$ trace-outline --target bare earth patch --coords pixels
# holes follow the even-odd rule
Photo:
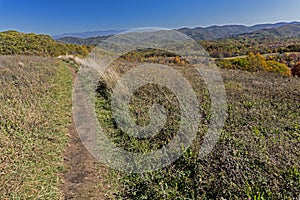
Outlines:
[[[83,144],[76,130],[74,122],[72,117],[72,124],[68,127],[69,131],[69,143],[67,148],[64,154],[64,163],[67,169],[67,170],[62,176],[64,182],[61,186],[61,189],[64,199],[104,199],[109,199],[107,194],[110,188],[109,183],[105,180],[108,172],[104,165],[98,162],[87,150]],[[74,69],[71,69],[73,73],[73,81],[75,78],[75,74]]]

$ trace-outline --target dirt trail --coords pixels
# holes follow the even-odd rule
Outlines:
[[[92,156],[86,149],[82,143],[80,139],[76,130],[73,118],[72,117],[72,122],[68,128],[69,130],[69,143],[64,153],[64,163],[68,170],[62,175],[64,182],[60,189],[61,189],[64,199],[74,199],[78,200],[99,199],[99,200],[110,199],[106,193],[110,187],[108,183],[106,182],[105,177],[107,173],[107,169]],[[73,76],[73,80],[75,80],[76,76],[75,70],[72,68],[69,69],[72,71]]]

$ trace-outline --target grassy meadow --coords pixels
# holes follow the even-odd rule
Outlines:
[[[210,116],[210,104],[209,95],[203,80],[197,74],[194,68],[185,66],[173,67],[182,73],[192,85],[200,104],[201,116],[197,140],[193,144],[182,157],[171,165],[158,171],[138,174],[128,174],[117,171],[111,169],[112,183],[115,187],[115,199],[122,199],[254,199],[294,199],[299,196],[300,190],[300,79],[296,77],[286,76],[265,72],[250,72],[238,70],[220,69],[225,85],[228,107],[228,117],[219,140],[211,153],[204,158],[198,158],[198,151],[209,124]],[[130,103],[131,117],[140,125],[146,125],[150,122],[149,109],[153,103],[158,103],[164,106],[168,112],[165,126],[158,135],[149,139],[139,139],[129,136],[118,128],[113,118],[110,105],[111,88],[100,81],[97,94],[96,106],[100,123],[102,127],[110,136],[115,145],[132,152],[146,153],[159,148],[170,141],[178,129],[180,122],[180,114],[179,103],[173,93],[164,87],[150,84],[144,86],[135,91]],[[130,68],[128,62],[116,62],[111,66],[122,75]]]
[[[173,164],[158,171],[138,174],[129,174],[109,169],[109,177],[104,177],[112,187],[107,188],[110,199],[247,199],[255,200],[272,199],[296,199],[300,193],[300,81],[299,77],[285,76],[281,74],[268,72],[252,72],[229,69],[220,69],[226,91],[228,108],[226,122],[218,142],[211,153],[202,159],[198,157],[199,148],[207,131],[211,117],[209,92],[202,78],[194,68],[184,64],[178,66],[173,63],[168,64],[181,73],[191,84],[199,101],[199,108],[201,116],[197,137],[192,146],[177,160]],[[72,88],[72,75],[67,65],[76,65],[72,60],[68,63],[51,58],[32,56],[0,56],[0,63],[0,199],[63,199],[59,186],[62,182],[60,174],[66,170],[63,164],[63,153],[68,142],[68,128],[71,118]],[[120,59],[111,65],[113,74],[106,83],[101,79],[95,94],[97,115],[100,123],[114,144],[129,151],[146,153],[160,148],[171,140],[179,129],[180,121],[180,111],[179,102],[173,92],[163,86],[148,84],[136,90],[129,104],[131,115],[137,124],[144,126],[150,122],[149,109],[155,103],[161,104],[167,111],[166,124],[159,134],[149,139],[140,139],[127,135],[118,128],[113,118],[110,104],[112,88],[116,82],[115,78],[120,77],[133,67],[141,64]]]
[[[71,114],[72,76],[68,67],[57,59],[33,56],[0,56],[0,199],[62,199],[58,186],[62,181],[59,175],[64,169],[63,164],[62,152],[66,147],[68,140],[67,135]]]

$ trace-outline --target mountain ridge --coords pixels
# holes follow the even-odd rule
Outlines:
[[[179,29],[177,30],[191,37],[196,40],[214,40],[223,38],[230,37],[253,32],[258,31],[265,29],[274,29],[279,28],[283,26],[290,25],[300,25],[300,22],[299,22],[293,21],[295,22],[280,22],[272,24],[273,23],[262,24],[258,24],[250,26],[240,25],[227,25],[217,26],[215,25],[204,28],[200,27],[192,28],[194,29],[188,28]]]
[[[300,22],[280,22],[273,24],[259,24],[248,27],[244,25],[230,25],[216,26],[216,25],[204,28],[203,27],[189,28],[185,28],[177,29],[177,31],[187,35],[195,40],[206,41],[214,41],[227,38],[236,39],[256,38],[259,39],[277,39],[291,37],[300,37]],[[65,37],[57,39],[58,42],[66,43],[70,43],[82,45],[96,45],[111,36],[102,36],[86,38],[70,37]]]
[[[250,33],[246,33],[235,36],[237,37],[247,37],[251,38],[258,37],[264,38],[275,39],[291,37],[299,37],[300,35],[300,23],[294,24],[288,24],[281,26],[277,28],[263,29],[255,31]]]
[[[113,30],[95,31],[88,31],[80,32],[68,33],[64,33],[56,35],[52,35],[53,40],[54,39],[57,39],[67,37],[75,37],[84,39],[92,37],[104,36],[113,35],[120,33],[127,30],[128,29],[123,29],[125,30]]]
[[[289,25],[300,25],[300,22],[294,21],[292,22],[280,22],[274,23],[256,24],[251,26],[241,25],[234,25],[236,24],[228,25],[214,25],[206,27],[199,27],[191,28],[185,27],[174,30],[176,30],[185,34],[186,34],[194,39],[199,40],[213,40],[237,35],[242,34],[249,33],[257,31],[264,29],[278,28],[282,26]],[[65,33],[58,35],[53,35],[52,38],[59,40],[62,38],[78,38],[83,39],[99,37],[108,36],[114,35],[122,32],[127,30],[116,30],[94,31],[88,31],[76,33]]]

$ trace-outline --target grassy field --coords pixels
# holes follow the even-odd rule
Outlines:
[[[63,164],[62,152],[65,148],[67,143],[67,127],[70,122],[71,111],[72,77],[67,65],[53,58],[49,58],[21,56],[1,56],[0,59],[0,199],[60,199],[61,195],[58,186],[61,181],[58,175],[63,171]]]
[[[300,196],[300,78],[286,77],[264,72],[248,72],[236,70],[221,70],[227,94],[228,114],[224,129],[218,143],[210,154],[204,158],[198,158],[198,151],[204,135],[206,133],[210,117],[210,102],[204,82],[196,73],[194,68],[176,67],[192,84],[198,98],[202,117],[197,139],[181,158],[171,165],[159,171],[139,174],[128,174],[111,170],[111,174],[115,187],[115,199],[256,199],[292,199]],[[146,125],[150,121],[148,111],[152,103],[161,103],[168,111],[167,120],[165,126],[158,135],[148,140],[141,140],[129,136],[118,129],[112,115],[110,107],[110,89],[101,83],[98,89],[96,105],[98,112],[98,117],[102,127],[110,136],[112,141],[117,145],[133,152],[148,152],[159,148],[169,142],[178,129],[180,111],[176,98],[173,93],[164,87],[153,85],[147,85],[137,90],[130,103],[131,113],[137,124]],[[123,74],[129,69],[126,63],[117,63],[114,67],[122,69]]]
[[[224,80],[228,104],[228,116],[221,136],[213,151],[205,158],[198,158],[199,147],[208,128],[210,117],[210,102],[209,95],[203,80],[192,67],[172,66],[184,75],[192,85],[200,104],[201,117],[197,139],[181,158],[169,166],[155,172],[136,174],[128,174],[110,169],[110,187],[108,192],[114,194],[113,199],[257,199],[292,199],[300,196],[300,79],[296,77],[287,77],[265,72],[250,72],[221,69],[221,74]],[[66,64],[51,58],[20,56],[0,56],[0,199],[63,199],[58,187],[61,182],[60,174],[66,170],[63,165],[62,151],[66,148],[68,127],[70,123],[71,107],[72,76]],[[164,106],[168,112],[165,126],[158,135],[148,140],[131,137],[119,130],[112,116],[110,105],[110,92],[114,83],[111,79],[109,85],[99,82],[96,105],[98,118],[102,126],[116,145],[132,152],[148,152],[159,148],[170,141],[179,128],[180,120],[179,102],[171,91],[164,87],[150,84],[144,86],[135,91],[130,103],[131,115],[139,125],[147,125],[150,121],[148,110],[154,102]],[[113,66],[119,75],[124,74],[131,68],[127,62],[119,61]]]

